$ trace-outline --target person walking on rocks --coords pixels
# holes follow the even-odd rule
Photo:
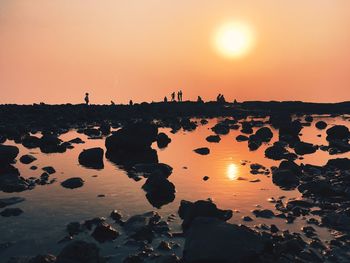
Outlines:
[[[89,105],[89,93],[86,93],[85,96],[85,104],[88,105]]]
[[[172,93],[171,94],[171,101],[175,101],[175,92],[174,92]]]

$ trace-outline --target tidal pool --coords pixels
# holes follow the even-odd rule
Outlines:
[[[280,162],[265,158],[264,153],[265,149],[278,139],[278,133],[272,128],[274,135],[270,143],[264,144],[256,151],[248,151],[247,142],[237,142],[235,138],[242,133],[238,130],[230,130],[230,134],[222,135],[219,143],[206,142],[206,137],[214,134],[211,128],[221,119],[211,119],[207,125],[199,125],[195,131],[189,132],[180,131],[173,135],[168,128],[160,129],[173,140],[165,149],[158,149],[155,142],[152,147],[157,150],[159,162],[165,163],[173,167],[173,173],[168,179],[176,186],[176,196],[174,201],[157,209],[150,204],[145,196],[145,191],[141,188],[146,179],[136,181],[129,177],[125,171],[104,158],[104,168],[100,170],[83,168],[78,162],[78,155],[84,149],[104,146],[105,139],[90,139],[73,129],[59,137],[65,142],[78,137],[84,140],[85,144],[74,144],[74,148],[62,153],[44,154],[38,149],[28,149],[11,141],[4,143],[16,145],[21,151],[17,159],[24,154],[32,154],[38,159],[27,166],[18,161],[14,166],[19,169],[22,177],[39,177],[42,172],[41,167],[53,166],[57,172],[49,177],[57,179],[56,183],[36,187],[32,190],[16,193],[0,193],[0,198],[16,196],[24,197],[26,201],[12,206],[21,208],[24,213],[16,217],[0,217],[0,244],[11,242],[8,247],[0,246],[0,262],[5,262],[12,256],[31,256],[50,253],[57,254],[65,244],[58,242],[67,235],[65,226],[72,221],[82,221],[96,217],[108,217],[111,211],[115,209],[119,210],[125,219],[133,215],[155,210],[165,218],[172,214],[176,215],[181,200],[195,201],[211,198],[220,209],[231,209],[235,212],[229,222],[252,226],[262,224],[276,224],[279,229],[300,232],[300,228],[306,224],[306,218],[296,219],[294,223],[288,224],[282,218],[265,219],[256,217],[250,212],[258,207],[275,210],[274,203],[269,202],[268,198],[285,196],[284,201],[302,196],[297,190],[285,191],[274,185],[270,175],[250,174],[250,164],[259,163],[266,167],[277,166]],[[339,124],[349,126],[349,120],[343,117],[315,116],[311,127],[303,127],[301,137],[303,141],[319,145],[326,144],[325,131],[316,129],[313,124],[320,119],[326,121],[328,125]],[[122,246],[126,238],[122,236],[114,242],[98,244],[102,251],[102,255],[113,255],[111,262],[120,262],[133,249]],[[298,163],[324,165],[330,158],[349,157],[349,153],[330,156],[328,152],[318,149],[314,154],[304,155],[304,159],[295,161]],[[70,177],[81,177],[85,182],[84,186],[73,190],[62,187],[59,183]],[[321,240],[331,240],[331,235],[327,228],[315,227]],[[177,217],[170,225],[173,232],[181,232],[181,220]],[[210,155],[199,155],[192,150],[200,147],[209,147]],[[179,238],[175,240],[181,245],[172,252],[182,255],[183,239]],[[96,242],[92,237],[82,234],[75,238]],[[243,215],[253,217],[253,222],[242,222]],[[31,165],[38,166],[37,170],[30,170]],[[203,180],[204,175],[209,177],[208,181]]]

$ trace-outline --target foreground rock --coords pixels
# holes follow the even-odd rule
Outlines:
[[[98,147],[94,148],[92,148],[84,150],[80,153],[78,159],[80,164],[85,167],[95,169],[103,169],[104,167],[103,159],[104,151],[102,148]]]
[[[10,193],[13,192],[19,192],[30,189],[30,188],[34,187],[34,183],[31,180],[21,177],[19,172],[18,169],[13,166],[8,164],[9,165],[0,166],[0,190],[6,192]]]
[[[297,164],[292,161],[282,161],[277,169],[274,170],[272,176],[273,182],[277,185],[284,189],[292,189],[299,185],[299,179],[301,175],[301,169]]]
[[[58,254],[56,263],[101,263],[106,261],[102,259],[99,254],[99,249],[95,244],[82,241],[74,241],[63,248],[59,255]]]
[[[200,217],[192,222],[191,226],[186,235],[185,248],[184,246],[183,257],[184,261],[189,263],[208,262],[219,262],[223,263],[240,262],[256,262],[258,255],[262,253],[266,245],[266,241],[256,233],[246,227],[226,223],[216,218]]]
[[[178,212],[181,219],[183,219],[182,227],[184,230],[188,229],[191,225],[194,219],[198,217],[210,217],[225,221],[229,220],[233,216],[232,210],[224,210],[218,209],[216,205],[210,201],[204,200],[200,200],[193,203],[189,201],[182,200]]]
[[[61,185],[66,188],[73,189],[77,188],[82,187],[84,183],[83,179],[82,179],[78,177],[72,177],[74,178],[70,178],[62,182]]]
[[[119,232],[107,223],[103,223],[99,225],[97,225],[92,234],[92,237],[94,237],[94,239],[101,243],[108,241],[112,241],[116,239],[119,235]]]
[[[4,166],[4,165],[12,163],[17,156],[19,152],[19,151],[18,147],[9,145],[1,145],[0,143],[0,166]]]

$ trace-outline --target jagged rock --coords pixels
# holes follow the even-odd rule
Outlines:
[[[157,135],[157,146],[160,148],[164,148],[168,146],[168,145],[171,141],[171,140],[168,136],[168,135],[162,132]]]
[[[119,236],[119,232],[115,229],[106,223],[102,223],[102,224],[96,226],[96,227],[92,234],[92,237],[96,240],[101,243],[114,240]]]

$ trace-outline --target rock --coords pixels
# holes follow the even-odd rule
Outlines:
[[[207,137],[206,136],[206,140],[209,142],[216,143],[220,142],[221,139],[219,135],[211,135]]]
[[[204,176],[203,179],[205,181],[206,181],[210,178],[208,176]]]
[[[300,121],[296,120],[295,121],[282,125],[279,130],[279,139],[280,141],[284,141],[290,143],[294,143],[299,141],[299,134],[303,127]]]
[[[115,221],[120,222],[122,218],[122,217],[121,213],[117,210],[113,210],[110,215],[111,218]]]
[[[260,210],[262,209],[257,209],[252,211],[255,216],[257,217],[266,218],[270,218],[275,217],[274,213],[272,213],[274,212],[268,209],[266,209]]]
[[[241,132],[246,134],[250,134],[253,133],[252,125],[248,122],[242,122],[242,127]]]
[[[329,141],[337,139],[341,140],[348,139],[350,138],[350,132],[348,128],[346,126],[342,125],[336,125],[332,127],[328,129],[327,128],[326,134],[327,132],[327,138],[325,138]]]
[[[168,145],[171,141],[171,140],[168,136],[168,135],[162,132],[157,135],[157,146],[160,148],[164,148],[168,146]]]
[[[327,123],[323,121],[319,121],[315,123],[315,127],[318,129],[322,130],[326,128],[327,127]]]
[[[328,227],[341,231],[350,231],[350,216],[344,213],[340,212],[331,212],[322,217],[322,224],[323,224]]]
[[[23,209],[22,211],[20,208],[7,208],[0,212],[0,214],[1,216],[6,217],[14,216],[18,216],[23,213]]]
[[[26,135],[22,140],[22,145],[27,148],[30,149],[36,148],[40,146],[40,138],[39,138],[35,136]]]
[[[171,249],[170,243],[165,241],[161,241],[159,245],[158,244],[158,249],[166,251],[172,250]]]
[[[290,157],[289,153],[285,148],[278,144],[274,144],[273,146],[268,147],[265,151],[265,156],[270,159],[277,160],[287,159]]]
[[[219,123],[217,124],[213,127],[211,128],[214,133],[218,135],[223,135],[228,134],[230,129],[229,130],[229,126],[224,123]]]
[[[45,166],[47,167],[43,167],[42,170],[49,174],[53,174],[57,172],[56,171],[52,166]]]
[[[342,170],[349,170],[350,168],[350,159],[346,158],[337,158],[335,159],[331,159],[327,161],[326,167],[329,168],[331,167]]]
[[[209,148],[205,147],[201,147],[203,148],[198,148],[193,151],[201,155],[208,155],[210,152]]]
[[[9,198],[4,198],[0,199],[0,208],[1,208],[15,204],[25,201],[25,198],[19,197],[11,197]]]
[[[236,138],[236,140],[239,142],[246,141],[250,140],[248,139],[250,138],[244,135],[238,135]]]
[[[266,241],[260,236],[246,227],[233,224],[229,224],[216,218],[205,218],[201,217],[194,220],[187,234],[184,248],[183,257],[184,261],[188,263],[207,262],[220,262],[224,263],[237,262],[255,262],[258,255],[262,253],[265,247]]]
[[[248,222],[253,221],[253,219],[251,217],[247,216],[243,216],[242,219],[243,221]]]
[[[296,187],[299,183],[299,177],[301,174],[301,169],[298,165],[291,161],[282,161],[279,167],[280,168],[275,169],[272,174],[273,183],[283,188],[290,189],[292,189]]]
[[[302,155],[315,153],[318,148],[319,147],[312,145],[314,144],[303,142],[297,142],[294,146],[295,153],[299,155]]]
[[[110,136],[106,138],[105,144],[108,152],[119,151],[119,150],[132,151],[142,150],[150,148],[152,143],[157,140],[158,128],[154,124],[142,123],[132,123],[134,124],[129,124],[120,129],[115,132]]]
[[[0,144],[0,166],[1,166],[12,163],[17,156],[19,152],[19,151],[18,147],[9,145],[4,145]]]
[[[37,160],[34,156],[30,155],[24,155],[20,157],[20,162],[24,164],[29,164],[36,160]]]
[[[99,129],[93,128],[88,128],[84,130],[83,133],[89,137],[92,138],[98,137],[97,138],[101,136],[101,131]]]
[[[65,146],[60,139],[53,135],[43,135],[40,139],[40,148],[41,152],[46,153],[62,153],[66,151],[66,147]]]
[[[313,117],[309,115],[307,116],[305,116],[305,121],[308,122],[312,122],[313,121]]]
[[[200,200],[193,203],[189,201],[183,200],[182,199],[179,209],[178,213],[181,219],[183,219],[182,227],[185,231],[189,228],[193,220],[198,217],[211,217],[216,218],[220,220],[225,221],[229,220],[233,216],[232,210],[224,210],[218,209],[216,205],[210,201],[204,200]]]
[[[38,167],[34,165],[29,168],[32,170],[37,170],[38,168]]]
[[[273,135],[273,134],[270,128],[266,127],[261,127],[263,128],[258,129],[255,134],[255,137],[259,140],[263,142],[268,142],[272,139]]]
[[[160,256],[156,258],[155,263],[180,263],[181,261],[177,256],[173,254],[174,255],[160,255]]]
[[[147,199],[154,207],[159,208],[162,206],[171,202],[175,199],[175,188],[174,184],[168,181],[165,177],[157,175],[153,175],[153,176],[147,178],[145,184],[141,187],[147,192],[146,197]]]
[[[103,159],[104,151],[103,149],[99,147],[95,147],[95,148],[86,149],[82,151],[79,155],[78,160],[79,160],[79,164],[87,168],[98,169],[103,169],[104,167]]]
[[[102,122],[102,124],[100,126],[99,130],[102,134],[103,135],[109,135],[111,131],[111,125],[107,122]]]
[[[72,177],[74,178],[70,178],[62,182],[61,185],[66,188],[72,189],[82,187],[84,183],[83,179],[82,179],[78,177]]]
[[[84,144],[85,143],[81,138],[77,137],[78,138],[75,138],[71,140],[68,141],[69,143],[74,144]]]
[[[96,245],[92,243],[88,243],[84,241],[73,241],[63,248],[62,250],[57,257],[57,261],[54,263],[99,263],[104,262],[100,256],[99,253],[99,249]]]
[[[20,192],[29,189],[31,185],[30,186],[29,180],[25,179],[24,178],[20,176],[18,169],[17,169],[11,165],[6,165],[8,166],[0,166],[0,190],[1,190],[8,193],[15,192]]]
[[[96,240],[101,243],[114,240],[119,236],[119,232],[115,229],[106,223],[102,223],[102,224],[96,226],[96,227],[92,234],[92,237]]]

